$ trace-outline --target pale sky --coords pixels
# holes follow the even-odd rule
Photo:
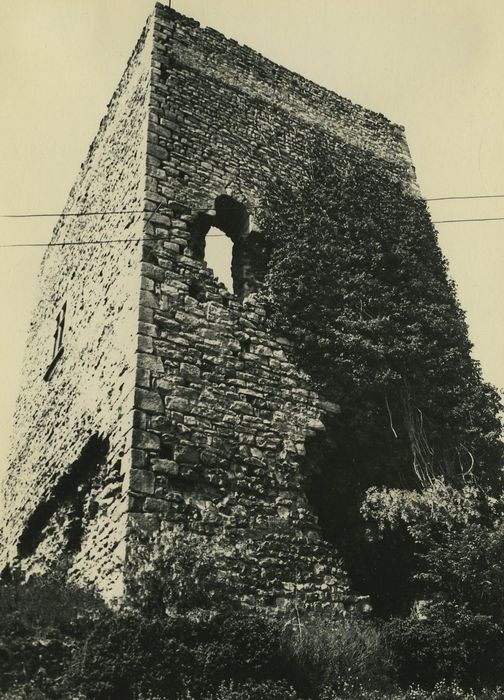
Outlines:
[[[504,0],[194,0],[173,0],[174,8],[255,49],[276,62],[405,126],[421,191],[425,197],[504,194]],[[153,0],[0,0],[0,81],[2,98],[0,109],[0,213],[60,212],[144,23],[154,4]],[[504,275],[504,221],[438,225],[439,241],[459,290],[459,298],[467,316],[475,357],[481,362],[485,379],[504,388]],[[40,248],[0,249],[0,361],[2,384],[0,395],[0,473],[4,464],[25,339],[42,252]],[[432,220],[504,216],[504,198],[431,203]],[[0,244],[49,241],[54,219],[0,219]]]

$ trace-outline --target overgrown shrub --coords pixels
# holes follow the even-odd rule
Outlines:
[[[485,494],[473,484],[458,490],[438,478],[427,488],[417,492],[395,489],[370,490],[363,508],[364,515],[376,523],[378,537],[388,528],[405,532],[417,546],[416,561],[413,579],[420,604],[407,616],[390,620],[385,627],[386,635],[395,655],[398,677],[404,685],[416,682],[428,687],[442,680],[453,680],[465,686],[493,685],[502,682],[504,675],[504,529],[502,518],[502,503],[485,498]]]
[[[201,542],[190,535],[177,533],[176,543],[172,537],[161,537],[151,549],[152,557],[145,559],[138,585],[145,585],[136,601],[133,597],[119,610],[110,609],[92,595],[57,581],[33,578],[28,584],[6,583],[1,590],[0,609],[4,614],[0,624],[0,667],[2,671],[2,690],[28,697],[38,691],[48,693],[48,697],[133,700],[142,697],[157,697],[175,700],[189,693],[197,699],[216,691],[223,682],[257,683],[281,680],[285,664],[281,648],[281,631],[278,624],[251,610],[241,610],[238,599],[214,594],[220,578],[215,563],[203,548]]]
[[[477,693],[464,689],[455,683],[450,683],[440,682],[431,690],[426,690],[419,687],[415,687],[401,691],[393,691],[385,694],[380,691],[371,691],[363,689],[349,695],[347,694],[341,695],[335,694],[331,691],[322,694],[318,700],[501,700],[503,696],[501,689],[489,690],[483,690]]]
[[[501,524],[490,525],[474,522],[453,530],[445,531],[438,541],[432,541],[420,556],[416,578],[421,586],[425,600],[420,614],[413,613],[405,619],[391,620],[386,627],[389,641],[395,652],[399,677],[404,684],[419,682],[426,686],[442,679],[453,679],[468,687],[501,684],[504,676],[504,530]]]
[[[147,616],[159,616],[172,615],[210,617],[220,610],[236,607],[237,590],[231,586],[229,581],[223,580],[215,555],[215,548],[209,549],[203,537],[180,530],[162,529],[147,542],[138,541],[133,545],[129,563],[135,574],[129,583],[129,604]]]
[[[141,693],[166,693],[166,698],[176,698],[184,691],[186,677],[190,677],[196,668],[194,652],[185,640],[184,630],[174,628],[169,620],[153,620],[132,612],[109,612],[95,622],[75,650],[61,689],[63,693],[80,692],[83,696],[92,700],[108,700],[112,698],[123,700],[133,700]]]
[[[499,625],[504,626],[504,523],[501,519],[492,523],[473,521],[461,528],[453,529],[445,533],[438,540],[432,540],[419,557],[419,564],[417,576],[427,596],[459,605],[465,605],[476,614],[486,615]]]
[[[369,689],[378,688],[384,690],[391,687],[390,676],[392,668],[391,657],[384,639],[378,627],[371,620],[352,618],[331,620],[322,616],[312,616],[299,628],[293,626],[285,637],[286,649],[291,662],[291,668],[295,670],[295,684],[311,697],[319,697],[323,691],[352,693],[362,686]]]
[[[0,585],[0,690],[5,691],[19,683],[35,684],[39,691],[53,688],[64,674],[76,647],[77,640],[85,635],[90,624],[102,614],[105,609],[104,603],[91,593],[69,584],[56,577],[33,577],[24,584],[14,581],[3,581]]]
[[[252,681],[279,680],[293,676],[281,643],[281,627],[278,621],[266,618],[258,612],[241,610],[228,612],[217,619],[214,633],[211,639],[203,640],[196,648],[196,672],[191,681],[192,687],[203,693],[209,687],[217,687],[221,681],[232,679],[236,682]]]
[[[270,681],[264,682],[250,682],[239,685],[233,682],[227,683],[223,683],[214,697],[217,700],[298,700],[299,697],[294,689],[288,686],[285,682]]]
[[[424,687],[431,687],[444,679],[454,680],[465,688],[472,687],[480,688],[485,685],[492,686],[502,681],[504,668],[503,656],[504,648],[503,629],[489,616],[476,613],[466,605],[460,605],[443,602],[429,604],[421,619],[414,615],[404,618],[393,619],[386,624],[386,633],[388,642],[394,653],[398,678],[404,687],[414,683],[420,684]]]
[[[130,604],[112,611],[93,595],[56,580],[32,578],[28,583],[4,583],[0,589],[0,697],[12,700],[46,700],[50,699],[95,700],[322,700],[426,700],[498,698],[486,690],[475,696],[459,688],[493,686],[504,678],[504,645],[502,637],[502,534],[500,529],[479,531],[475,523],[440,543],[423,558],[426,591],[433,593],[422,609],[424,614],[395,619],[380,627],[369,618],[333,618],[319,615],[293,620],[265,617],[263,612],[240,608],[238,599],[228,606],[223,597],[217,606],[215,597],[202,598],[200,582],[196,581],[197,614],[183,614],[174,596],[175,606],[165,606],[167,598],[156,599],[160,605]],[[189,575],[195,562],[183,549],[194,546],[192,539],[179,534],[177,549],[181,562],[169,548],[168,565]],[[149,575],[152,584],[167,572],[161,549],[155,555]],[[415,682],[433,690],[392,690],[396,677],[405,687]],[[201,601],[210,606],[210,614],[202,614]],[[484,577],[479,586],[476,570]],[[459,685],[442,685],[445,679]]]

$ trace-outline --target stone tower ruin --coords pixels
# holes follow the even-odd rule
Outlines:
[[[31,573],[64,564],[74,581],[96,585],[107,599],[122,594],[127,576],[131,538],[150,536],[164,524],[196,533],[214,550],[225,576],[240,579],[246,594],[261,605],[286,606],[297,594],[307,607],[327,604],[344,607],[352,598],[335,548],[324,541],[304,489],[301,464],[307,438],[324,429],[324,418],[339,410],[314,391],[309,380],[289,358],[289,342],[268,333],[264,311],[254,294],[261,282],[260,236],[253,218],[265,188],[274,176],[297,182],[315,141],[322,134],[339,160],[364,160],[370,152],[394,178],[415,189],[414,174],[402,127],[274,64],[254,51],[159,4],[147,22],[71,192],[41,266],[38,295],[29,331],[21,393],[17,404],[8,471],[4,486],[4,518],[0,563]],[[215,227],[233,241],[233,294],[220,284],[205,260],[205,236]],[[73,212],[88,212],[89,216],[67,216]]]

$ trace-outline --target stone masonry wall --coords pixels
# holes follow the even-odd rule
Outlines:
[[[157,4],[154,27],[154,44],[147,155],[146,203],[154,211],[143,250],[139,369],[135,401],[137,419],[130,487],[130,532],[138,534],[155,532],[161,525],[197,532],[206,539],[227,578],[235,581],[246,601],[263,605],[317,607],[331,605],[342,610],[352,602],[347,581],[334,548],[322,540],[316,517],[307,500],[302,469],[306,438],[324,430],[323,417],[339,410],[316,395],[308,379],[289,360],[289,343],[268,333],[264,312],[252,293],[243,300],[227,292],[204,262],[204,233],[194,236],[202,221],[218,223],[235,242],[235,248],[256,236],[252,218],[242,238],[228,227],[216,207],[223,195],[252,214],[272,177],[298,181],[315,140],[323,137],[332,147],[339,166],[374,156],[396,178],[415,189],[413,170],[401,128],[271,63],[256,53]]]
[[[141,244],[143,214],[61,217],[43,260],[39,280],[39,298],[33,311],[23,369],[22,386],[16,409],[7,476],[3,486],[4,508],[1,565],[17,563],[28,573],[66,562],[74,577],[82,581],[95,582],[110,596],[121,593],[121,570],[125,545],[124,539],[126,496],[122,494],[124,471],[128,469],[129,447],[131,439]],[[152,39],[149,27],[142,34],[67,201],[64,212],[143,211],[144,198],[146,125]],[[52,360],[56,316],[66,302],[66,313],[62,356],[55,362],[51,376],[44,379]],[[95,245],[60,246],[64,242],[103,241]],[[107,243],[118,239],[137,239],[129,242]]]
[[[306,163],[310,160],[314,141],[324,139],[334,151],[335,164],[343,170],[357,160],[365,161],[371,157],[381,160],[384,170],[416,192],[414,172],[403,128],[392,123],[383,116],[366,109],[275,64],[246,46],[242,46],[210,28],[201,28],[198,23],[159,4],[156,5],[148,158],[149,176],[155,179],[147,184],[151,201],[175,200],[192,209],[213,208],[213,200],[229,187],[246,199],[250,207],[259,204],[265,185],[275,176],[295,183],[304,176]]]
[[[320,418],[322,411],[338,412],[336,406],[323,402],[310,387],[308,379],[286,358],[287,341],[270,337],[265,328],[264,311],[251,296],[243,305],[222,287],[216,287],[212,272],[188,256],[178,254],[174,247],[188,244],[189,235],[183,219],[177,223],[178,233],[168,241],[163,237],[145,247],[145,255],[152,261],[143,263],[143,291],[141,299],[141,343],[143,352],[139,354],[139,378],[135,405],[142,420],[135,444],[130,523],[132,531],[155,532],[162,521],[173,527],[182,527],[206,538],[228,579],[233,578],[246,601],[258,604],[286,605],[302,599],[304,605],[332,604],[343,607],[350,600],[346,580],[334,549],[320,539],[319,529],[304,492],[304,479],[299,463],[305,452],[305,438],[325,429]],[[191,296],[191,283],[196,276],[203,291],[199,300]]]

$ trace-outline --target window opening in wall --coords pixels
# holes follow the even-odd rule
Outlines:
[[[215,277],[224,284],[227,290],[233,293],[232,257],[233,255],[233,243],[230,238],[215,226],[211,226],[207,234],[205,241],[205,260],[214,273]]]
[[[53,336],[54,340],[53,345],[53,352],[52,359],[44,375],[44,380],[48,381],[50,378],[58,361],[63,353],[63,338],[65,325],[67,305],[65,301],[58,314],[56,320],[56,328]]]
[[[193,256],[199,260],[205,260],[220,282],[224,284],[228,290],[242,298],[255,289],[255,282],[249,241],[254,239],[254,233],[250,233],[250,218],[245,205],[226,194],[218,196],[214,203],[214,211],[199,215],[192,221],[191,238],[191,247]]]
[[[57,317],[56,322],[56,329],[54,335],[53,358],[58,354],[61,349],[63,345],[63,336],[65,324],[66,308],[66,301],[62,307]]]

